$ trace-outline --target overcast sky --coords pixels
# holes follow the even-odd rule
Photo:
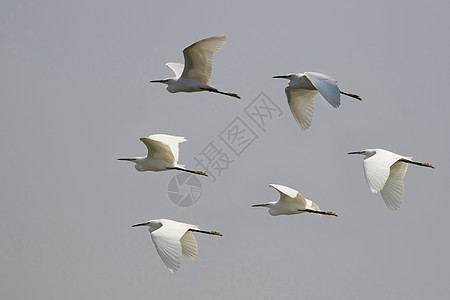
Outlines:
[[[237,0],[218,3],[191,1],[181,4],[171,1],[4,1],[0,3],[1,182],[0,221],[0,288],[3,299],[147,299],[156,297],[194,299],[273,298],[302,299],[445,299],[450,291],[449,202],[448,198],[450,102],[448,98],[450,55],[448,1],[289,1],[247,4]],[[144,156],[147,150],[138,138],[157,133],[185,136],[188,141],[180,145],[180,163],[194,169],[205,148],[212,143],[233,161],[217,177],[199,177],[202,195],[196,204],[186,208],[174,205],[168,197],[168,184],[179,171],[138,173],[130,162],[116,161],[120,157]],[[222,90],[239,93],[241,100],[207,92],[169,94],[161,84],[148,84],[149,80],[173,76],[164,65],[168,61],[183,62],[182,49],[196,40],[224,33],[229,40],[216,55],[210,83]],[[382,148],[435,165],[435,170],[411,165],[406,175],[403,202],[398,212],[389,212],[380,195],[371,193],[363,175],[362,156],[350,156],[345,153],[370,148]],[[342,105],[336,110],[318,96],[311,128],[302,132],[290,113],[283,90],[288,81],[271,76],[304,71],[320,72],[334,77],[342,90],[362,95],[363,102],[342,96]],[[158,256],[147,230],[130,225],[165,217],[223,233],[223,237],[197,234],[199,257],[194,263],[183,257],[179,272],[170,274]],[[297,190],[325,210],[336,212],[338,217],[310,215],[270,216],[265,208],[251,208],[252,204],[278,200],[279,195],[268,183],[284,184]],[[227,131],[238,123],[254,133],[245,149],[232,149],[225,144]],[[261,127],[248,113],[261,98],[279,108]]]

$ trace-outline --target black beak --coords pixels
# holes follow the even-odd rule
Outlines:
[[[120,158],[116,160],[127,161],[134,161],[137,159],[133,158]]]
[[[256,204],[254,205],[250,206],[252,207],[264,207],[268,205],[266,204]]]
[[[148,222],[144,222],[146,223],[143,223],[132,225],[132,227],[145,226],[149,225],[148,224]]]
[[[279,78],[288,79],[291,77],[288,75],[280,75],[278,76],[273,76],[273,78]]]
[[[361,151],[357,151],[355,152],[350,152],[346,154],[362,154],[365,152]]]
[[[167,82],[166,78],[165,80],[152,80],[148,82],[152,83],[167,83]]]

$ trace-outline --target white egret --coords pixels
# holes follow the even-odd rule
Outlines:
[[[197,242],[192,232],[197,232],[222,236],[219,232],[213,231],[206,231],[200,230],[197,226],[166,219],[160,219],[158,220],[151,220],[144,223],[134,225],[131,227],[144,226],[148,226],[151,237],[157,251],[162,260],[171,273],[175,272],[179,269],[182,254],[193,262],[198,257],[198,251]]]
[[[336,108],[340,106],[340,93],[360,100],[362,99],[357,95],[340,91],[337,85],[337,81],[329,76],[320,73],[310,72],[302,73],[277,76],[272,77],[275,78],[280,78],[289,79],[288,85],[286,86],[285,91],[291,111],[297,123],[303,131],[309,128],[311,124],[314,110],[314,103],[313,99],[318,92],[334,107]]]
[[[277,190],[280,194],[280,199],[277,201],[270,202],[263,204],[256,204],[251,207],[269,207],[269,214],[273,216],[282,215],[300,214],[301,213],[306,212],[318,214],[338,216],[335,213],[327,211],[320,211],[320,209],[316,203],[310,200],[306,199],[297,191],[291,188],[282,185],[274,184],[269,184],[269,186]]]
[[[223,92],[214,87],[209,84],[211,74],[214,55],[224,44],[227,38],[223,34],[198,41],[189,46],[183,50],[185,65],[178,63],[170,62],[165,64],[175,73],[175,77],[158,80],[151,80],[150,83],[163,83],[167,85],[167,90],[172,93],[183,92],[193,92],[206,91],[213,92],[233,97],[240,99],[240,96],[234,93]]]
[[[174,169],[201,175],[208,176],[203,171],[195,171],[186,169],[183,165],[178,164],[179,152],[179,146],[178,144],[186,141],[185,137],[180,137],[163,134],[155,134],[148,137],[139,138],[146,146],[148,150],[148,154],[146,157],[120,158],[118,160],[130,161],[135,163],[135,169],[141,172],[146,171],[157,171],[170,170]]]
[[[412,160],[412,157],[407,157],[382,149],[366,149],[366,150],[354,152],[350,152],[347,154],[360,154],[365,155],[363,164],[366,180],[372,192],[376,193],[380,192],[383,199],[386,205],[391,211],[395,211],[400,207],[401,201],[403,195],[404,187],[403,179],[407,170],[408,164],[413,164],[426,167],[435,168],[427,163],[416,162]]]

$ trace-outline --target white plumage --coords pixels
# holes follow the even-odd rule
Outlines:
[[[171,273],[175,272],[179,269],[182,255],[193,261],[198,257],[198,249],[197,242],[192,232],[198,232],[222,236],[220,233],[213,231],[204,231],[199,229],[198,226],[165,219],[160,219],[158,220],[151,220],[147,222],[134,225],[131,227],[144,226],[148,226],[152,240],[159,255],[162,260]]]
[[[172,93],[183,92],[191,92],[208,91],[226,95],[231,97],[240,98],[237,94],[233,93],[219,91],[216,87],[211,86],[209,82],[212,70],[214,55],[226,42],[226,37],[222,35],[220,35],[197,41],[183,50],[185,64],[176,63],[172,62],[166,63],[166,66],[173,70],[175,77],[158,80],[153,80],[149,82],[162,83],[167,85],[167,90]]]
[[[146,145],[148,152],[146,157],[120,158],[118,160],[130,161],[135,163],[135,168],[139,171],[159,171],[175,169],[188,172],[206,176],[205,172],[199,171],[194,171],[186,169],[183,165],[178,164],[179,154],[179,144],[187,140],[183,137],[174,136],[163,134],[155,134],[148,137],[139,138]]]
[[[332,215],[336,216],[336,214],[329,212],[320,211],[319,206],[314,202],[305,198],[297,191],[291,188],[282,185],[276,184],[269,184],[269,186],[277,190],[280,194],[280,198],[278,201],[270,202],[263,204],[256,204],[251,207],[269,207],[269,214],[273,216],[282,215],[300,214],[301,213],[308,212],[318,214]]]
[[[303,73],[283,75],[279,76],[275,76],[272,78],[280,78],[289,79],[288,86],[286,86],[285,91],[291,111],[297,123],[303,131],[309,128],[311,124],[314,110],[314,97],[319,93],[334,107],[336,108],[340,106],[340,94],[344,94],[351,97],[361,100],[361,99],[358,95],[343,92],[339,90],[336,80],[324,74],[312,72],[307,72]]]
[[[432,168],[434,167],[427,163],[414,162],[411,157],[404,156],[382,149],[366,149],[366,150],[354,152],[350,152],[349,154],[360,154],[365,155],[363,163],[365,177],[371,191],[374,193],[380,192],[383,199],[387,207],[392,211],[397,210],[400,206],[404,190],[404,182],[403,180],[407,170],[408,164],[414,164]]]

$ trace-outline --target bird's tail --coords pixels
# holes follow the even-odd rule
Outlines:
[[[361,97],[358,95],[350,93],[345,93],[347,92],[340,91],[341,94],[351,97],[355,98],[361,101],[362,101]]]
[[[216,231],[207,231],[196,229],[191,229],[193,228],[189,229],[189,231],[199,232],[202,233],[214,235],[223,236],[222,234]]]

